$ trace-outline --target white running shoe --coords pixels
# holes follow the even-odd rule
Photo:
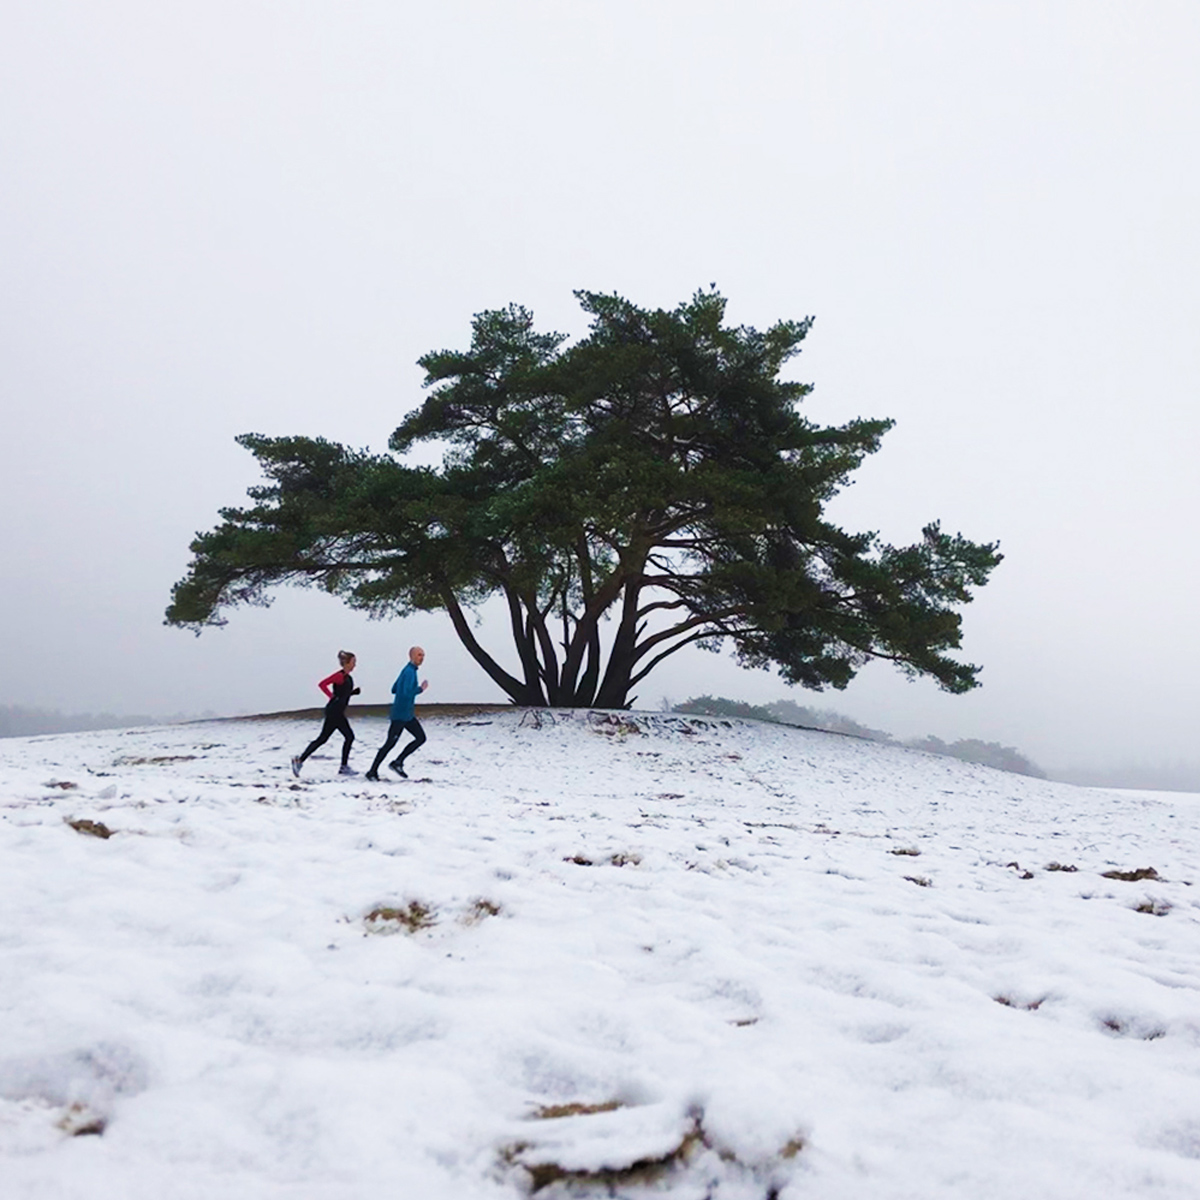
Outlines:
[[[299,756],[293,756],[291,760],[291,769],[294,776],[299,778],[301,773],[302,761]]]

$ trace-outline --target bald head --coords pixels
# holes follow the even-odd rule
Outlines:
[[[415,666],[420,666],[425,658],[425,652],[423,648],[419,646],[412,646],[409,651],[409,661]]]

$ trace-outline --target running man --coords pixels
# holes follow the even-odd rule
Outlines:
[[[394,698],[390,712],[390,724],[386,741],[378,752],[370,769],[364,777],[368,780],[378,781],[378,768],[397,742],[402,732],[407,731],[412,735],[413,739],[389,766],[403,779],[408,777],[404,769],[404,761],[427,740],[421,725],[414,715],[414,704],[417,696],[426,690],[429,681],[418,682],[417,672],[426,657],[422,647],[414,646],[409,650],[409,662],[403,669],[392,687]]]
[[[353,653],[342,650],[337,653],[341,669],[319,682],[318,686],[327,698],[323,727],[320,733],[301,754],[292,758],[291,765],[294,776],[299,777],[303,763],[312,753],[326,742],[336,730],[343,735],[342,758],[339,775],[357,775],[356,771],[349,767],[348,761],[354,736],[345,714],[351,696],[359,694],[360,689],[354,686],[351,673],[356,665],[356,657]]]

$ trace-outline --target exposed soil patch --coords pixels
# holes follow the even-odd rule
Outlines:
[[[641,856],[634,853],[614,853],[609,860],[610,864],[618,867],[622,867],[628,865],[638,865],[641,861]]]
[[[996,1002],[1007,1007],[1021,1009],[1027,1011],[1037,1011],[1047,998],[1043,997],[1028,1001],[1022,1001],[1005,994],[1001,994],[993,997]]]
[[[534,1194],[559,1181],[605,1188],[612,1195],[617,1195],[617,1188],[652,1185],[686,1162],[697,1149],[705,1144],[705,1136],[698,1115],[679,1143],[662,1156],[642,1158],[622,1167],[608,1167],[595,1170],[566,1168],[553,1161],[529,1161],[528,1152],[535,1148],[527,1143],[518,1143],[502,1151],[502,1160],[527,1172],[530,1193]]]
[[[610,865],[621,867],[628,865],[638,865],[642,861],[640,854],[619,852],[613,854],[602,862]],[[563,861],[582,866],[590,866],[601,865],[597,861],[582,855],[578,854],[571,856],[565,856]]]
[[[1113,1015],[1108,1015],[1099,1019],[1101,1027],[1113,1034],[1120,1036],[1134,1036],[1146,1041],[1158,1040],[1166,1035],[1166,1030],[1156,1024],[1146,1025],[1139,1022],[1129,1020]]]
[[[682,1167],[701,1149],[713,1150],[723,1162],[742,1165],[733,1150],[715,1145],[703,1124],[703,1113],[696,1111],[690,1115],[690,1123],[678,1144],[662,1155],[641,1158],[622,1166],[610,1166],[594,1169],[567,1168],[556,1162],[537,1159],[537,1146],[528,1142],[520,1142],[501,1150],[501,1161],[507,1166],[521,1168],[527,1175],[529,1193],[534,1194],[556,1183],[564,1183],[574,1195],[576,1188],[586,1195],[595,1191],[613,1197],[624,1195],[624,1188],[648,1188],[663,1184],[664,1180]],[[597,1104],[575,1103],[542,1107],[533,1115],[541,1119],[581,1117],[610,1112],[623,1107],[620,1101],[613,1100]],[[778,1152],[778,1159],[787,1161],[795,1158],[807,1145],[804,1135],[796,1135],[788,1140]],[[767,1200],[774,1200],[779,1196],[778,1186],[771,1184],[766,1194]]]
[[[1127,871],[1113,870],[1100,873],[1103,878],[1129,882],[1135,882],[1145,880],[1152,880],[1157,881],[1161,878],[1154,867],[1148,867]]]
[[[82,1102],[73,1102],[57,1123],[58,1127],[70,1136],[102,1135],[107,1125],[106,1118]]]

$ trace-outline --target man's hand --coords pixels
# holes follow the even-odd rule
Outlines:
[[[428,686],[428,680],[426,680],[421,683],[419,690],[420,692],[424,692]]]

